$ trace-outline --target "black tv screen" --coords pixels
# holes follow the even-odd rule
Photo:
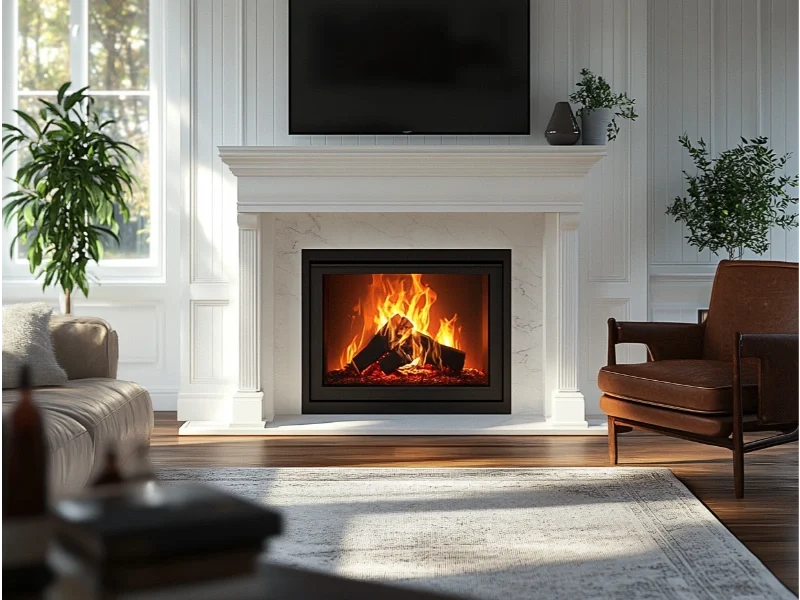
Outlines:
[[[529,134],[529,0],[289,0],[289,134]]]

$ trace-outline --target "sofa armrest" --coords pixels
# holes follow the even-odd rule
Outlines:
[[[705,324],[656,322],[619,322],[612,318],[608,322],[608,365],[616,365],[616,354],[615,345],[621,343],[640,343],[647,345],[649,361],[676,359],[698,359],[702,357]]]
[[[53,315],[50,327],[56,358],[71,380],[95,377],[116,378],[118,363],[118,337],[116,331],[104,320],[93,317],[67,316]]]
[[[758,411],[759,421],[766,424],[798,424],[798,355],[799,343],[797,334],[736,333],[736,352],[734,356],[734,409],[738,414],[742,411],[741,368],[744,361],[757,359],[759,364],[758,379],[758,390],[759,394]]]

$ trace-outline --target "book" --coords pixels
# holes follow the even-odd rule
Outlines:
[[[51,550],[51,563],[57,566],[60,573],[59,584],[62,590],[72,590],[72,597],[107,597],[110,593],[117,594],[156,589],[165,590],[187,585],[215,581],[224,581],[243,576],[253,576],[257,571],[257,560],[262,551],[260,546],[216,552],[187,555],[169,559],[136,562],[95,564],[86,558],[69,551],[56,543]]]
[[[131,563],[253,547],[262,544],[265,539],[281,533],[282,523],[279,513],[214,487],[194,482],[164,484],[158,480],[105,486],[89,489],[79,496],[59,501],[54,508],[55,537],[64,547],[85,557],[103,569],[105,564]]]

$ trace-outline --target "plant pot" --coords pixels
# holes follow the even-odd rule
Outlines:
[[[572,145],[576,143],[580,136],[580,129],[569,102],[562,101],[556,104],[545,131],[545,138],[550,145]]]
[[[600,108],[587,113],[583,109],[581,113],[582,145],[605,145],[607,138],[607,129],[612,117],[611,109],[605,108]]]

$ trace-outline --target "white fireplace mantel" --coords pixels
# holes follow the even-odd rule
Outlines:
[[[578,388],[579,318],[579,275],[578,224],[584,198],[584,177],[606,153],[602,146],[405,146],[361,148],[341,147],[219,147],[220,158],[237,178],[237,206],[239,235],[238,294],[239,353],[237,390],[233,397],[231,432],[261,430],[270,433],[264,423],[274,420],[272,391],[262,387],[262,348],[273,342],[273,332],[262,326],[261,312],[262,274],[262,235],[258,213],[371,212],[400,212],[545,213],[544,266],[544,359],[546,415],[549,428],[576,431],[587,427],[583,396]]]
[[[365,148],[328,146],[324,147],[220,147],[221,159],[238,179],[238,212],[580,212],[583,202],[583,178],[605,154],[605,147],[591,146],[552,147],[548,146],[394,146]]]

